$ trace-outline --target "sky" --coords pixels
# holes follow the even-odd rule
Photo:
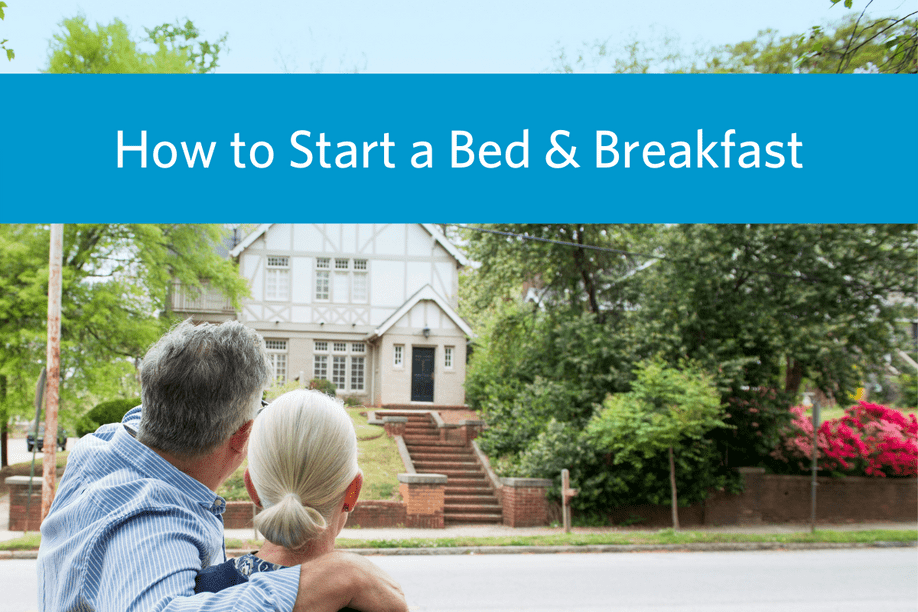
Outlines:
[[[8,39],[6,46],[15,50],[16,58],[9,63],[0,56],[0,73],[34,73],[46,66],[49,41],[63,19],[82,13],[92,23],[122,19],[140,39],[144,28],[189,17],[210,41],[228,32],[230,53],[221,58],[220,73],[346,72],[397,73],[535,73],[551,71],[555,54],[562,48],[570,55],[591,42],[608,40],[614,49],[631,39],[656,39],[675,35],[687,51],[751,39],[759,31],[770,27],[783,35],[803,33],[813,26],[832,22],[865,8],[866,0],[855,0],[852,10],[825,0],[649,0],[642,2],[615,0],[465,0],[458,2],[419,0],[354,0],[347,2],[274,0],[246,1],[156,0],[6,0],[5,20],[0,22],[0,39]],[[918,0],[873,0],[867,14],[874,16],[903,16],[918,9]]]

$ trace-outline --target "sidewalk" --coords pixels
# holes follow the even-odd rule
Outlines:
[[[527,536],[562,534],[564,529],[557,527],[516,528],[500,525],[463,525],[436,529],[378,528],[344,528],[338,539],[373,540],[437,539],[445,538]],[[809,532],[810,524],[763,524],[749,525],[688,527],[683,530],[711,533],[776,534]],[[911,522],[882,522],[835,524],[818,524],[817,529],[821,531],[846,531],[918,529],[918,520]],[[0,496],[0,542],[24,536],[23,532],[8,532],[9,496]],[[573,533],[585,534],[614,532],[621,533],[653,533],[660,530],[616,527],[574,527]],[[230,529],[224,532],[227,539],[251,540],[255,538],[254,529]],[[420,555],[422,549],[415,549]],[[528,552],[536,552],[530,547]]]

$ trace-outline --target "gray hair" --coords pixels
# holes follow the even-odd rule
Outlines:
[[[258,333],[234,320],[218,325],[208,324],[194,325],[189,319],[174,327],[147,352],[140,369],[143,408],[137,439],[147,446],[183,457],[193,457],[205,454],[223,443],[246,422],[254,418],[263,391],[272,376],[264,346],[264,341]]]
[[[249,439],[249,474],[264,510],[254,518],[255,527],[271,542],[292,550],[302,547],[325,531],[342,506],[346,490],[358,473],[356,436],[353,424],[341,401],[317,391],[309,390],[296,390],[283,395],[266,408],[256,420]]]

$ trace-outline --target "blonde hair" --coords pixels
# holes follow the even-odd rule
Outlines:
[[[289,549],[301,548],[324,531],[335,513],[340,509],[346,489],[358,473],[356,437],[352,422],[341,401],[317,391],[297,390],[282,395],[261,413],[255,421],[249,440],[249,474],[264,509],[254,520],[255,526],[269,541]]]

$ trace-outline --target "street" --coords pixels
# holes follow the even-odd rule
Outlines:
[[[914,548],[819,551],[704,553],[666,553],[422,556],[375,556],[370,558],[401,582],[412,612],[450,612],[479,610],[545,612],[573,611],[706,612],[716,611],[811,612],[882,610],[886,612],[918,612],[918,555]],[[11,612],[37,611],[35,560],[0,560],[0,589],[4,594],[4,610]]]
[[[25,437],[20,437],[12,438],[8,438],[8,459],[10,466],[19,463],[32,461],[32,453],[27,450],[27,443]],[[68,438],[66,449],[71,451],[80,438],[74,437]],[[43,453],[39,451],[35,454],[37,465],[41,465],[41,461],[43,458]]]

